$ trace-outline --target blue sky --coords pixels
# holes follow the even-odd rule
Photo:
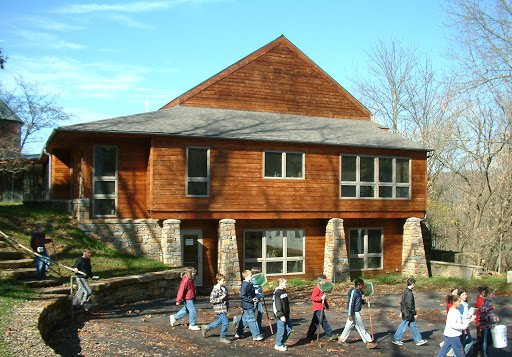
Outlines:
[[[441,66],[448,46],[444,35],[447,31],[442,25],[444,15],[438,0],[356,0],[350,1],[248,0],[100,1],[9,0],[0,2],[0,47],[8,58],[5,70],[0,71],[0,81],[6,89],[13,85],[13,75],[22,75],[27,81],[37,81],[46,91],[59,94],[58,103],[76,118],[62,125],[140,113],[146,111],[146,98],[150,112],[158,109],[176,97],[283,34],[318,65],[349,91],[348,73],[366,60],[365,52],[380,39],[396,38],[431,56],[436,64]],[[42,132],[40,144],[29,147],[26,153],[39,153],[51,130]]]

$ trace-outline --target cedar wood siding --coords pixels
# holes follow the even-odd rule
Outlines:
[[[109,136],[99,135],[94,137],[86,134],[71,134],[70,136],[73,140],[73,146],[69,151],[57,150],[53,152],[52,171],[52,199],[61,199],[78,198],[79,192],[79,180],[80,160],[83,173],[84,189],[84,198],[91,198],[91,210],[92,205],[93,152],[96,145],[116,146],[118,155],[118,218],[148,218],[147,199],[147,167],[149,159],[150,143],[148,139],[135,136]],[[70,197],[70,168],[73,167],[73,197]],[[68,157],[66,164],[62,164],[62,157]],[[74,158],[71,164],[70,157]]]
[[[179,219],[221,219],[225,218],[242,219],[286,219],[330,218],[336,217],[347,218],[405,218],[413,216],[422,217],[426,209],[426,153],[418,151],[403,151],[376,149],[260,142],[246,142],[235,140],[154,137],[152,150],[151,207],[152,217],[160,219],[174,218]],[[412,200],[388,200],[368,199],[356,200],[339,198],[340,153],[355,153],[369,155],[411,157]],[[206,198],[186,197],[186,146],[202,146],[210,148],[210,196]],[[305,152],[305,180],[279,179],[271,179],[263,178],[263,150],[276,150]]]
[[[170,108],[176,105],[269,112],[304,115],[370,120],[370,112],[364,107],[305,55],[285,38],[282,37],[273,42],[238,62],[166,105],[162,109]]]
[[[51,175],[52,179],[51,192],[52,199],[71,199],[71,189],[72,185],[71,178],[71,169],[72,165],[71,160],[71,155],[69,151],[65,150],[59,150],[53,153],[51,167]]]

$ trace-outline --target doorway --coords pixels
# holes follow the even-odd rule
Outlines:
[[[203,264],[202,260],[203,254],[203,241],[202,230],[197,229],[189,230],[181,230],[181,239],[183,247],[183,264],[185,267],[190,266],[195,268],[197,272],[195,279],[196,286],[202,286],[203,282]]]

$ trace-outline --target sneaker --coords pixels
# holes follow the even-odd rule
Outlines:
[[[198,331],[196,330],[201,330],[201,328],[199,326],[195,325],[191,325],[190,327],[189,325],[189,330],[193,330]]]
[[[427,343],[427,340],[423,340],[423,339],[417,342],[416,343],[417,346],[419,346],[423,345]]]
[[[263,334],[262,336],[261,334],[253,338],[254,341],[259,341],[263,340],[264,336],[263,338]]]
[[[239,339],[240,337],[240,335],[236,333],[235,332],[234,338]]]
[[[396,345],[401,346],[403,345],[403,341],[399,340],[393,340],[392,343]]]
[[[225,337],[220,336],[222,337],[219,338],[219,342],[229,344],[231,343],[231,340],[230,340]]]
[[[333,334],[329,336],[327,336],[327,340],[329,341],[333,341],[337,339],[338,337],[337,335]]]
[[[287,347],[283,345],[280,346],[276,345],[274,347],[275,350],[282,351],[282,352],[287,351]]]
[[[373,349],[377,347],[377,344],[373,342],[368,342],[370,343],[366,343],[366,348],[369,349]]]
[[[176,321],[174,315],[170,315],[170,323],[171,327],[173,327]]]
[[[201,329],[202,335],[205,339],[207,336],[207,331],[209,330],[209,326],[207,325],[201,325]]]

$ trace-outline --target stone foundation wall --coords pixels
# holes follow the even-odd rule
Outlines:
[[[159,221],[155,219],[106,219],[98,220],[82,221],[78,222],[79,229],[92,238],[98,240],[108,247],[123,252],[137,256],[142,256],[161,261],[163,253],[161,247],[162,229],[159,224]]]

